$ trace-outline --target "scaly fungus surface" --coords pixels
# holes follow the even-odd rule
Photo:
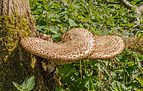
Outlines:
[[[96,48],[95,46],[94,51],[92,55],[88,57],[90,58],[88,59],[109,59],[114,57],[121,53],[125,47],[125,44],[122,38],[118,36],[114,35],[104,35],[102,36],[96,36],[95,38],[96,44]]]
[[[122,52],[125,46],[123,39],[121,37],[113,35],[95,36],[87,30],[82,28],[74,28],[63,34],[62,39],[61,37],[62,41],[61,42],[55,43],[51,41],[47,40],[44,40],[40,38],[34,37],[27,37],[22,39],[21,41],[21,45],[29,52],[33,54],[47,59],[53,62],[58,65],[66,64],[71,63],[84,58],[95,59],[107,59],[115,57],[117,55]]]
[[[58,43],[53,43],[55,42],[48,41],[35,37],[27,37],[22,39],[21,41],[21,45],[29,52],[33,54],[47,59],[54,62],[58,65],[64,64],[71,63],[77,60],[79,60],[88,56],[92,53],[93,53],[93,49],[96,48],[95,45],[95,40],[93,34],[87,30],[82,28],[75,28],[66,32],[62,37],[62,41]]]

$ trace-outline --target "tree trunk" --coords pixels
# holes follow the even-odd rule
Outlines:
[[[30,77],[33,75],[37,76],[36,77],[36,81],[37,83],[35,89],[32,91],[47,91],[45,86],[44,85],[43,77],[40,74],[38,66],[33,67],[31,64],[34,65],[34,64],[30,62],[34,62],[36,60],[32,55],[28,53],[23,49],[21,47],[19,44],[19,42],[22,37],[29,36],[36,36],[36,29],[33,16],[32,17],[29,4],[29,0],[0,0],[0,91],[17,91],[13,84],[12,83],[13,81],[18,83],[21,84],[25,79]]]
[[[35,65],[34,62],[37,60],[32,55],[28,53],[23,49],[21,47],[19,44],[20,39],[26,36],[37,36],[37,34],[33,16],[32,17],[29,4],[29,0],[0,0],[0,91],[16,91],[16,89],[13,85],[12,82],[22,83],[25,79],[25,78],[29,78],[30,76],[35,75],[36,79],[36,86],[34,90],[32,91],[51,91],[52,87],[51,86],[55,83],[49,83],[51,84],[45,83],[46,78],[48,80],[49,76],[51,81],[46,81],[49,82],[53,82],[53,79],[51,79],[51,75],[44,74],[46,73],[42,68],[40,60],[44,60],[40,58],[39,57]],[[40,73],[42,72],[43,74]]]

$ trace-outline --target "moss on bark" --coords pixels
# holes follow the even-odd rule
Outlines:
[[[51,91],[45,83],[47,79],[47,75],[45,78],[42,74],[43,74],[42,71],[45,75],[46,73],[42,68],[40,64],[40,63],[42,59],[38,59],[38,63],[36,60],[35,66],[31,66],[32,60],[35,60],[31,54],[27,52],[20,46],[19,42],[21,39],[22,38],[28,36],[37,36],[36,28],[34,19],[32,15],[31,16],[31,12],[29,4],[29,0],[0,0],[0,91],[16,91],[16,89],[12,83],[13,81],[18,83],[21,84],[24,80],[25,79],[30,77],[33,75],[35,75],[36,81],[36,86],[34,90],[32,91]]]
[[[17,48],[17,47],[19,43],[20,38],[26,36],[28,36],[31,32],[30,33],[30,28],[27,23],[28,22],[27,19],[24,18],[24,16],[19,16],[13,15],[11,16],[4,16],[0,18],[0,45],[1,43],[0,47],[1,51],[0,49],[0,55],[1,59],[0,60],[2,61],[6,61],[7,59],[11,54],[14,49]]]
[[[25,78],[30,76],[32,72],[32,69],[30,65],[31,55],[27,53],[20,47],[19,42],[20,38],[25,36],[29,36],[31,32],[30,33],[30,28],[28,22],[28,20],[24,17],[26,16],[19,16],[15,14],[14,14],[10,16],[1,16],[0,19],[0,54],[0,91],[16,91],[16,90],[13,85],[12,82],[13,81],[21,83]]]
[[[0,91],[16,91],[16,89],[12,83],[13,81],[18,83],[21,84],[24,80],[25,79],[32,76],[33,75],[35,75],[36,79],[36,84],[37,82],[35,89],[32,91],[48,91],[46,90],[50,88],[47,88],[43,79],[48,80],[47,78],[43,78],[43,76],[40,70],[43,68],[39,69],[39,65],[40,66],[37,62],[35,65],[37,66],[31,66],[32,62],[36,60],[37,59],[34,59],[32,55],[24,50],[20,45],[19,42],[21,39],[22,38],[28,36],[33,36],[35,32],[34,32],[30,29],[34,29],[35,25],[32,16],[31,17],[24,15],[26,16],[19,16],[18,14],[14,14],[10,16],[1,16],[0,19],[0,58]],[[39,60],[41,60],[40,58]],[[49,91],[51,91],[50,89]]]

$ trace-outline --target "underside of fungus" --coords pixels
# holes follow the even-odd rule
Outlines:
[[[74,62],[77,60],[80,60],[84,58],[95,59],[108,59],[114,57],[123,51],[125,45],[124,42],[121,37],[112,35],[96,36],[95,36],[87,30],[82,28],[76,28],[72,29],[67,32],[61,37],[62,41],[57,43],[39,38],[35,37],[27,37],[22,39],[21,41],[21,45],[29,52],[33,54],[49,60],[53,62],[58,65],[66,64]]]
[[[48,41],[38,38],[34,37],[30,37],[24,38],[21,40],[21,45],[29,52],[33,54],[47,59],[50,60],[54,61],[55,63],[59,65],[60,64],[65,64],[74,62],[75,60],[79,60],[88,56],[92,53],[94,48],[95,48],[95,42],[93,34],[88,31],[88,30],[81,28],[74,28],[65,33],[62,37],[62,41],[58,43],[53,43],[55,42]]]

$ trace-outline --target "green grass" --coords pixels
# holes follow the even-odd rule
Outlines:
[[[30,0],[31,8],[33,14],[36,20],[37,25],[37,29],[39,32],[51,35],[55,40],[59,39],[60,36],[69,29],[76,27],[79,27],[86,28],[92,32],[98,35],[111,34],[116,34],[122,36],[122,37],[135,36],[141,35],[143,31],[143,26],[135,27],[136,16],[134,11],[126,9],[126,8],[119,4],[107,4],[107,1],[114,2],[118,2],[118,0],[97,0],[94,2],[95,0]],[[89,91],[143,91],[143,55],[139,53],[135,52],[131,50],[125,49],[124,52],[119,55],[115,58],[110,60],[82,60],[81,64],[80,62],[62,66],[59,66],[59,74],[61,77],[61,83],[62,83],[61,87],[57,88],[57,91],[63,91],[63,89],[67,91],[84,91],[82,90]],[[136,2],[132,2],[132,3],[137,4],[139,4],[141,0],[137,0]],[[142,19],[140,23],[143,23]]]

